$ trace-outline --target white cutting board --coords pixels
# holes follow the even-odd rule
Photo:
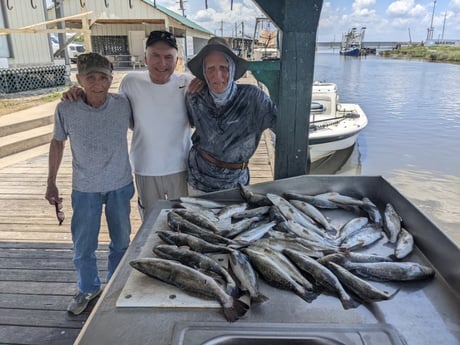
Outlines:
[[[192,296],[175,287],[148,276],[132,268],[128,279],[119,296],[116,303],[116,307],[165,307],[169,308],[173,307],[190,308],[221,308],[220,304],[215,300],[209,300]],[[148,257],[157,257],[151,250],[155,245],[163,242],[155,233],[156,230],[168,230],[167,219],[167,214],[168,210],[163,209],[157,218],[149,236],[140,253],[139,258]]]

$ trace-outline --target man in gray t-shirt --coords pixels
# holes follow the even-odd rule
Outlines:
[[[63,156],[65,141],[69,138],[71,143],[72,161],[72,204],[73,212],[71,224],[72,239],[74,244],[74,263],[78,276],[78,290],[67,309],[71,313],[78,315],[86,309],[90,301],[101,293],[101,282],[99,278],[95,252],[98,246],[98,240],[102,211],[104,206],[111,242],[109,248],[107,281],[111,276],[129,246],[131,229],[130,220],[130,201],[134,193],[131,170],[128,153],[127,136],[131,114],[131,108],[128,100],[122,95],[108,93],[112,80],[111,63],[104,57],[95,53],[79,55],[77,62],[78,71],[77,79],[84,90],[84,97],[75,102],[65,101],[58,104],[55,114],[54,134],[50,145],[49,160],[49,171],[45,198],[56,207],[61,224],[63,220],[60,210],[62,203],[56,183],[57,173]]]

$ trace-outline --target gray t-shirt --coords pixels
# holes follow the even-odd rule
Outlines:
[[[223,162],[234,163],[248,162],[256,150],[263,131],[268,128],[274,129],[276,125],[276,107],[268,95],[256,86],[252,85],[237,84],[237,91],[233,98],[224,106],[217,108],[214,103],[207,88],[198,93],[187,93],[186,98],[186,104],[190,123],[195,129],[192,139],[193,145],[206,152],[216,159]],[[192,147],[188,159],[188,182],[194,188],[205,192],[209,192],[238,187],[238,182],[246,186],[249,182],[249,169],[226,169],[217,167],[204,159]]]
[[[64,101],[58,104],[55,114],[54,136],[56,140],[63,141],[69,138],[72,154],[72,164],[73,170],[72,189],[82,192],[107,192],[121,188],[132,182],[131,168],[129,160],[127,140],[127,132],[131,115],[131,108],[129,102],[124,96],[115,94],[108,94],[106,102],[100,108],[93,108],[80,99],[76,102]]]

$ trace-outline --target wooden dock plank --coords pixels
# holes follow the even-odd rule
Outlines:
[[[13,267],[9,267],[5,268],[0,268],[0,275],[2,275],[2,280],[21,282],[33,281],[36,282],[76,282],[77,276],[75,272],[71,272],[54,269],[55,270],[40,270],[31,268],[29,269],[14,270],[17,272],[12,271]],[[8,297],[11,298],[11,295]],[[99,265],[100,267],[103,265]]]
[[[54,344],[65,345],[73,343],[96,301],[92,301],[90,309],[77,317],[67,313],[66,308],[76,288],[76,275],[72,261],[73,251],[71,242],[61,244],[55,243],[0,242],[0,344]],[[101,245],[101,249],[97,251],[98,263],[101,279],[107,274],[106,266],[107,262],[107,245]]]
[[[71,316],[66,311],[46,310],[31,310],[9,309],[5,308],[3,311],[9,314],[8,321],[10,326],[26,326],[33,323],[35,327],[49,327],[79,329],[86,318],[85,315]]]
[[[33,294],[38,296],[43,295],[47,295],[53,293],[57,295],[66,296],[72,296],[75,292],[75,282],[27,282],[27,284],[23,282],[9,281],[0,281],[0,291],[2,291],[2,294]],[[23,306],[18,306],[18,309],[27,309]],[[2,323],[5,322],[2,318]],[[70,297],[68,301],[70,302]],[[8,315],[2,314],[6,316]]]
[[[39,327],[27,325],[23,327],[19,326],[12,326],[2,325],[0,328],[0,338],[3,344],[28,345],[64,345],[68,344],[71,345],[77,337],[83,324],[83,321],[80,328],[69,328],[47,327]]]
[[[70,202],[72,171],[69,145],[66,145],[64,156],[58,175],[57,184],[64,201],[63,208],[66,218],[61,227],[57,223],[54,209],[44,198],[48,168],[48,148],[43,146],[19,155],[13,161],[7,157],[0,160],[0,344],[43,345],[72,345],[97,300],[92,301],[89,310],[78,316],[67,314],[66,308],[76,288],[76,275],[72,261],[73,255],[70,228],[70,221],[72,214]],[[249,163],[251,184],[265,182],[273,180],[273,149],[269,133],[265,132],[254,156]],[[103,215],[99,237],[98,264],[101,280],[107,273],[107,250],[109,239],[106,221]],[[141,224],[135,195],[131,204],[132,237],[134,237]]]
[[[23,304],[27,305],[27,310],[42,309],[53,310],[61,311],[66,309],[68,302],[59,295],[41,295],[39,299],[35,294],[9,294],[8,299],[4,299],[0,300],[0,308],[5,309],[15,309],[19,305]]]

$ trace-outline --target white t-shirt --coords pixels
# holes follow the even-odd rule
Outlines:
[[[192,131],[187,116],[185,104],[185,93],[190,82],[194,77],[189,73],[174,73],[167,84],[156,84],[151,81],[148,71],[140,71],[138,72],[131,72],[124,77],[120,85],[120,92],[127,96],[131,104],[134,124],[130,158],[134,173],[145,176],[163,176],[186,171],[186,159],[191,146],[191,137]]]

